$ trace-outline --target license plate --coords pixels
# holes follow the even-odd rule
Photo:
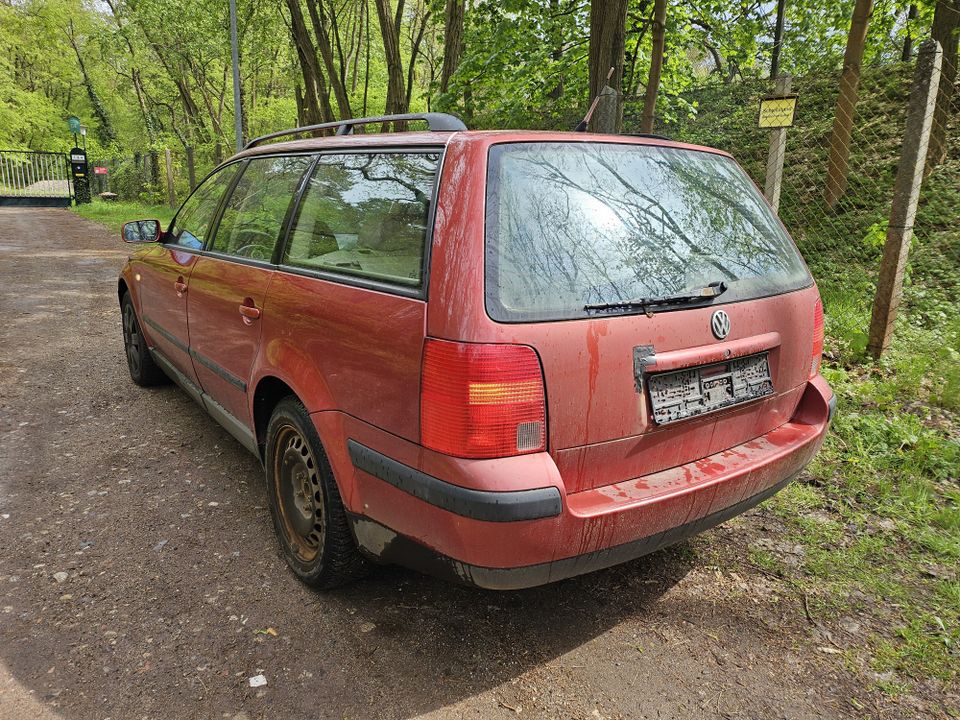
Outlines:
[[[774,393],[766,352],[725,362],[652,375],[648,378],[648,389],[652,404],[654,421],[661,425],[681,420],[750,401]]]

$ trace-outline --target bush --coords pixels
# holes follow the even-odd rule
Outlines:
[[[142,165],[131,158],[120,162],[118,166],[112,171],[111,190],[117,194],[121,200],[129,201],[138,199],[145,188]]]

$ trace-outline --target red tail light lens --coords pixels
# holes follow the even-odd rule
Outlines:
[[[824,316],[822,300],[818,298],[814,310],[814,324],[813,343],[810,370],[810,378],[815,376],[820,372],[821,363],[824,347]]]
[[[426,339],[424,350],[421,391],[421,442],[425,447],[453,456],[469,458],[495,458],[537,452],[545,449],[545,401],[543,377],[538,357],[531,347],[516,345],[472,344]]]

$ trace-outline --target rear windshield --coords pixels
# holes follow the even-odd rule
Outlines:
[[[722,280],[728,289],[713,305],[788,292],[809,285],[812,281],[799,253],[748,176],[729,158],[707,152],[641,145],[549,142],[493,145],[490,150],[487,189],[486,240],[486,302],[489,315],[497,321],[529,321],[579,318],[589,314],[583,306],[683,294]]]

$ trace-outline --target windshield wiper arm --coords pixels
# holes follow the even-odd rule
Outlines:
[[[699,289],[694,292],[656,298],[638,298],[629,300],[607,303],[587,304],[583,306],[586,311],[595,310],[640,309],[650,315],[650,308],[671,306],[711,300],[727,291],[726,283],[722,281],[715,281]]]

